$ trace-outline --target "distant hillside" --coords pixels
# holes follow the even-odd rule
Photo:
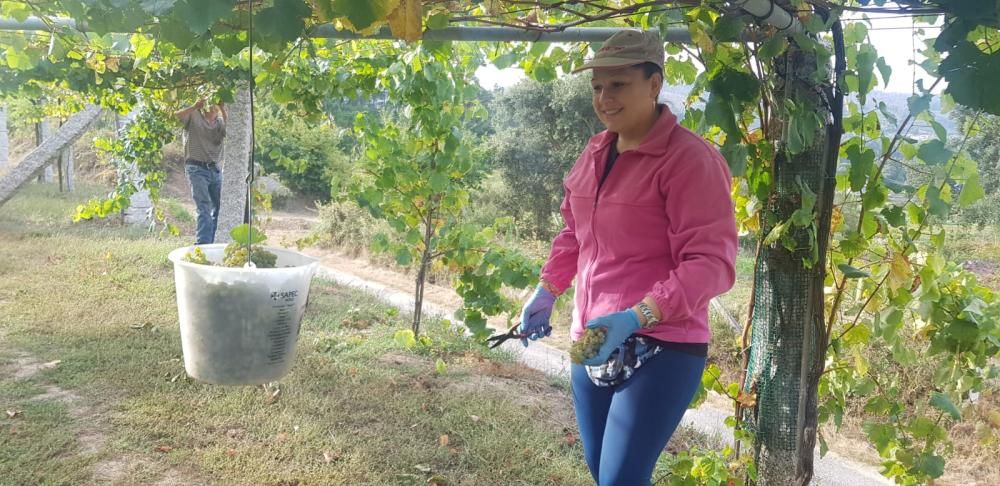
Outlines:
[[[885,102],[889,111],[901,122],[909,112],[907,101],[909,94],[878,91],[869,94],[869,99],[866,105],[868,109],[874,109],[878,101]],[[665,86],[661,93],[661,97],[679,116],[683,115],[685,101],[690,91],[690,86],[678,85],[680,86]],[[941,114],[941,108],[940,97],[933,97],[930,110],[936,120],[940,123],[952,134],[958,133],[958,127],[950,114]],[[910,131],[910,136],[920,139],[933,137],[934,133],[930,126],[918,121]],[[704,103],[695,103],[696,107],[701,108]]]

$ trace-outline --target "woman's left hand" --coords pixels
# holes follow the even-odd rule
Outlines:
[[[594,328],[603,327],[607,329],[606,337],[597,354],[588,359],[584,360],[582,364],[590,366],[597,366],[607,361],[613,351],[623,344],[625,340],[641,327],[639,318],[635,311],[631,309],[610,314],[590,320],[586,325],[587,328]]]

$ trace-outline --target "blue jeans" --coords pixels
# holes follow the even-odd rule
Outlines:
[[[215,164],[210,168],[198,165],[185,164],[185,172],[191,186],[192,194],[197,209],[196,228],[196,244],[210,244],[214,241],[220,207],[221,191],[221,173]]]
[[[626,382],[610,387],[597,387],[591,382],[584,365],[571,365],[571,385],[577,419],[586,461],[593,477],[599,486],[629,486],[650,485],[655,464],[683,416],[697,389],[706,363],[706,358],[670,349],[665,349],[645,363]]]

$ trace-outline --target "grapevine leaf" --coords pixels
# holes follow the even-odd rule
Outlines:
[[[940,165],[944,164],[950,160],[954,154],[951,150],[947,149],[942,141],[938,140],[933,140],[921,145],[918,150],[918,157],[926,163],[930,165]]]
[[[846,278],[867,278],[871,276],[869,274],[854,267],[846,264],[839,264],[838,267]]]
[[[932,99],[932,95],[928,93],[929,94],[917,95],[913,95],[908,98],[907,101],[908,108],[911,115],[915,116],[927,111],[930,109],[930,104]]]
[[[200,35],[208,31],[215,22],[232,13],[235,2],[235,0],[183,0],[174,5],[173,11],[181,22],[195,35]]]
[[[875,62],[878,57],[877,53],[871,44],[862,44],[859,49],[856,62],[857,64],[856,68],[858,72],[859,86],[859,90],[858,94],[860,102],[863,106],[866,102],[866,97],[871,89],[874,79],[873,75]]]
[[[959,195],[959,206],[965,208],[971,205],[985,196],[985,192],[980,182],[978,174],[974,174],[965,182]]]
[[[931,397],[930,404],[939,410],[946,413],[956,420],[961,420],[961,414],[959,410],[947,395],[938,392],[934,392]]]
[[[411,42],[419,40],[422,36],[422,8],[420,0],[401,0],[399,6],[389,15],[388,19],[391,31],[395,37]]]
[[[891,76],[892,70],[891,66],[888,65],[884,57],[878,57],[876,61],[876,66],[879,71],[885,87],[887,87]]]
[[[250,240],[251,234],[251,230],[248,224],[242,224],[232,229],[230,233],[232,240],[242,245],[253,244],[258,244],[263,242],[267,239],[263,232],[258,229],[252,230],[252,241]]]
[[[727,42],[738,41],[740,36],[747,26],[742,16],[738,15],[724,15],[718,19],[713,29],[713,34],[717,42]]]
[[[142,34],[137,33],[130,36],[130,43],[135,55],[135,61],[138,62],[148,57],[152,52],[155,45],[155,41]]]
[[[177,0],[142,0],[141,5],[142,10],[152,15],[157,16],[164,14],[173,7]]]
[[[915,467],[916,469],[921,472],[932,478],[938,478],[944,474],[945,462],[944,458],[929,452],[927,452],[918,457]]]
[[[1000,79],[1000,50],[988,54],[982,51],[974,44],[964,39],[949,51],[949,56],[941,62],[939,71],[948,83],[945,93],[950,94],[956,102],[972,109],[981,109],[996,115],[1000,115],[1000,90],[995,89],[990,83],[983,81]]]
[[[782,35],[773,35],[761,44],[761,46],[758,52],[761,59],[765,61],[772,59],[786,50],[789,45],[787,38]]]
[[[401,330],[395,332],[393,338],[396,343],[405,348],[410,349],[416,346],[417,342],[413,331],[409,329]]]
[[[870,441],[876,446],[876,448],[883,457],[886,457],[889,451],[889,446],[896,441],[897,436],[896,431],[891,425],[883,424],[866,423],[863,427],[868,436]]]
[[[847,149],[847,157],[850,161],[850,176],[851,190],[857,192],[862,190],[874,165],[875,157],[875,153],[869,148],[854,144]]]
[[[274,5],[261,11],[259,15],[255,16],[255,27],[254,38],[268,50],[273,52],[282,49],[289,42],[293,41],[301,35],[304,29],[304,19],[310,15],[312,11],[308,5],[302,0],[276,0]]]
[[[351,24],[354,29],[358,31],[366,29],[374,24],[378,21],[387,17],[391,12],[397,8],[400,0],[333,0],[333,11],[339,15],[345,17]]]

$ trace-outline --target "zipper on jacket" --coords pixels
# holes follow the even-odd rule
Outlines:
[[[584,326],[585,326],[589,316],[587,315],[591,298],[590,289],[590,285],[594,264],[598,258],[600,250],[600,246],[596,231],[596,211],[601,189],[611,175],[609,171],[606,177],[598,175],[595,170],[595,175],[597,179],[597,186],[590,220],[591,222],[591,232],[594,242],[595,250],[588,266],[589,271],[584,293],[585,299],[584,309],[581,310],[581,319]],[[605,164],[608,164],[608,158],[613,148],[609,148],[608,154],[605,155]],[[621,153],[615,155],[617,166],[617,159],[621,157]],[[618,143],[616,141],[611,143]]]

